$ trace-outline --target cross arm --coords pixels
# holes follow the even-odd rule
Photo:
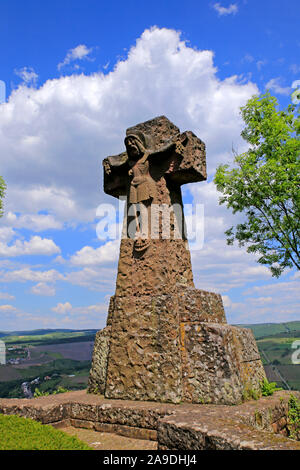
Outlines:
[[[165,160],[166,169],[165,170],[165,174],[168,180],[180,185],[188,183],[202,181],[207,179],[206,166],[206,156],[205,145],[192,131],[186,131],[174,137],[163,146],[150,154],[148,158],[150,163],[155,164],[155,161],[160,161]]]
[[[118,155],[106,157],[103,161],[104,183],[104,191],[105,193],[118,198],[127,194],[128,174],[129,169],[127,152],[124,152]]]

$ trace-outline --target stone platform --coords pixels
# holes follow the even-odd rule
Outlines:
[[[98,395],[89,394],[84,390],[33,399],[0,399],[0,413],[7,414],[13,414],[37,420],[44,424],[50,424],[57,427],[71,426],[92,429],[102,432],[110,432],[130,437],[157,441],[159,450],[300,450],[300,442],[288,439],[287,423],[288,401],[291,392],[283,391],[277,392],[271,397],[264,397],[256,401],[250,401],[237,406],[215,405],[180,404],[171,404],[152,402],[117,400],[106,399]],[[292,392],[296,396],[300,397],[299,392]]]

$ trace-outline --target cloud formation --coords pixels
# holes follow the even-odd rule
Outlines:
[[[36,86],[38,77],[38,75],[34,70],[32,67],[24,67],[21,69],[17,69],[15,70],[15,74],[21,78],[24,84],[28,86]]]
[[[224,16],[232,14],[235,15],[238,11],[238,7],[236,3],[232,4],[231,4],[227,7],[222,6],[220,3],[217,3],[213,4],[213,7],[217,12],[219,16]]]
[[[3,161],[2,171],[7,183],[6,212],[20,213],[25,223],[24,214],[30,214],[31,220],[41,211],[46,212],[59,223],[71,222],[76,223],[93,221],[96,208],[106,198],[99,190],[102,174],[101,161],[105,156],[123,151],[123,133],[128,126],[164,113],[183,130],[190,129],[206,142],[209,174],[213,173],[216,165],[230,156],[233,141],[236,147],[243,145],[240,137],[241,123],[239,109],[258,88],[252,83],[241,83],[236,75],[222,80],[218,79],[213,62],[213,51],[198,51],[181,41],[179,32],[166,29],[153,28],[145,31],[128,53],[128,58],[117,63],[113,71],[107,74],[97,73],[90,75],[72,75],[46,81],[38,90],[24,85],[13,91],[7,103],[1,104],[0,125],[0,150],[2,155],[10,155]],[[78,52],[78,56],[84,56],[84,51]]]
[[[275,93],[288,96],[291,92],[291,87],[283,87],[281,84],[281,79],[280,77],[276,77],[269,80],[265,86],[266,89],[275,92]]]
[[[85,44],[81,44],[76,47],[72,49],[69,50],[63,62],[59,63],[57,67],[58,69],[59,70],[66,65],[67,65],[77,60],[81,60],[85,58],[92,52],[92,48],[88,48]]]
[[[31,292],[36,295],[43,296],[54,296],[56,292],[55,287],[44,282],[39,282],[39,283],[35,285],[31,288]]]
[[[16,240],[13,245],[8,245],[0,242],[0,256],[5,257],[12,257],[28,255],[52,255],[56,253],[60,253],[60,248],[50,239],[44,239],[39,236],[32,236],[30,240],[26,241]]]

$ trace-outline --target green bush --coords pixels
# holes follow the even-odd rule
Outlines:
[[[14,415],[0,415],[0,450],[92,450],[89,446],[75,437],[67,435],[63,432],[48,425],[43,425],[28,418],[24,418]]]
[[[298,440],[300,440],[300,401],[292,394],[291,394],[289,399],[288,406],[288,427],[291,439],[292,438]]]
[[[273,392],[282,390],[282,388],[277,387],[277,386],[276,382],[268,382],[268,380],[266,379],[264,379],[261,385],[261,390],[262,396],[268,396],[273,395]]]

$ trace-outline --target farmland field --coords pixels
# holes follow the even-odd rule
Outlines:
[[[53,353],[61,356],[62,357],[81,361],[86,360],[91,360],[92,356],[94,341],[87,341],[85,342],[74,342],[58,344],[54,344],[41,346],[37,346],[33,349],[37,352],[46,352],[49,354]]]
[[[287,322],[289,323],[275,324],[247,325],[248,328],[251,328],[255,336],[267,377],[270,382],[275,382],[282,388],[300,391],[300,322]],[[298,363],[293,363],[293,353],[297,353],[296,358]]]

